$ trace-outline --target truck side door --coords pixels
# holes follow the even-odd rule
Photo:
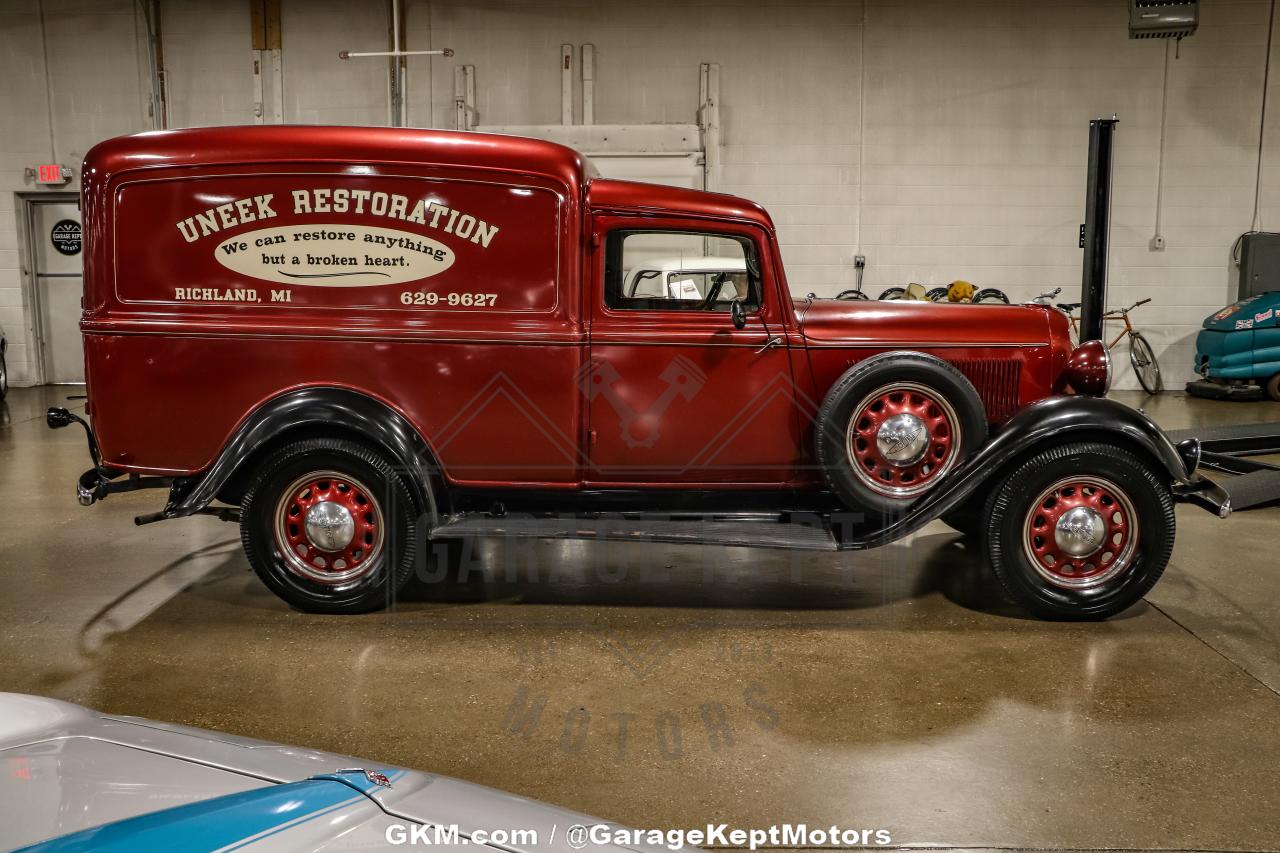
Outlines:
[[[795,480],[802,452],[799,420],[779,282],[766,259],[767,236],[753,225],[689,219],[596,215],[594,219],[587,315],[590,319],[590,359],[579,380],[588,400],[589,483],[596,486],[735,484],[777,488]],[[747,316],[743,328],[734,327],[732,301],[740,300]]]

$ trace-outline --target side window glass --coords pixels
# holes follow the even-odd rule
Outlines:
[[[610,232],[606,248],[606,304],[611,308],[627,310],[692,311],[729,312],[733,301],[742,301],[748,309],[760,306],[760,270],[754,243],[743,237],[670,231],[624,231]]]

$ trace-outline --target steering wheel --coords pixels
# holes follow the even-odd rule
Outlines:
[[[698,310],[711,310],[725,284],[729,279],[729,273],[723,272],[712,278],[712,285],[706,296],[700,304]]]

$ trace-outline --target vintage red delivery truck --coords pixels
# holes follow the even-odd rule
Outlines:
[[[1157,581],[1174,547],[1174,501],[1191,501],[1226,515],[1227,494],[1196,472],[1200,451],[1194,439],[1175,446],[1143,414],[1106,398],[1110,361],[1097,341],[1072,348],[1066,318],[1051,308],[792,299],[771,220],[758,204],[719,194],[601,179],[587,160],[563,146],[516,137],[401,129],[252,126],[148,133],[103,142],[85,158],[82,198],[86,245],[83,328],[91,426],[63,409],[50,410],[50,426],[86,423],[94,465],[78,483],[81,503],[148,485],[169,488],[166,507],[141,523],[207,512],[238,521],[249,561],[266,585],[297,608],[353,613],[386,606],[438,540],[469,536],[582,537],[855,551],[890,542],[939,517],[981,541],[1008,594],[1046,618],[1102,618],[1128,607]]]

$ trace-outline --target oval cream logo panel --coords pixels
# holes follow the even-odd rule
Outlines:
[[[302,224],[254,230],[226,239],[214,248],[215,258],[226,268],[242,275],[266,281],[308,286],[356,287],[398,284],[424,279],[449,269],[455,261],[454,253],[441,243],[414,233],[379,227],[338,224]]]

